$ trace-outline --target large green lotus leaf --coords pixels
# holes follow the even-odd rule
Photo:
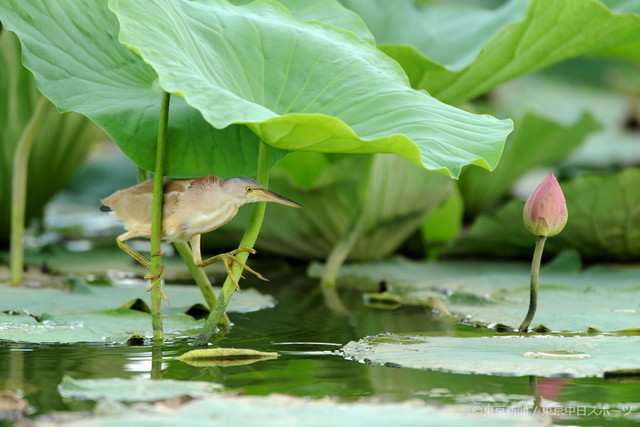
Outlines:
[[[514,328],[520,324],[528,308],[530,269],[529,263],[449,262],[428,263],[394,260],[383,262],[343,266],[340,271],[340,284],[371,292],[377,292],[381,282],[386,284],[386,296],[406,305],[426,305],[452,315],[465,323],[471,323],[483,326],[501,323]],[[555,331],[583,332],[591,328],[607,331],[640,328],[640,303],[634,297],[640,287],[637,280],[640,271],[637,267],[619,268],[592,267],[582,272],[576,272],[574,267],[557,268],[558,262],[545,267],[541,272],[538,308],[533,325],[543,325]],[[312,268],[311,275],[316,277],[319,273],[317,268]],[[435,297],[441,301],[437,305],[434,301]]]
[[[608,260],[623,261],[640,260],[640,188],[637,184],[640,179],[640,169],[631,168],[615,174],[582,176],[562,185],[569,212],[569,219],[565,228],[560,234],[548,240],[545,252],[554,253],[563,248],[574,248],[586,259],[600,261]],[[486,256],[521,256],[530,251],[532,236],[523,229],[522,218],[523,201],[517,200],[512,202],[492,216],[480,216],[467,235],[451,249],[450,254],[455,255],[476,254]]]
[[[410,78],[413,87],[426,89],[434,96],[446,102],[457,104],[487,92],[504,82],[572,57],[637,42],[640,37],[640,3],[636,0],[627,2],[586,0],[531,0],[527,2],[520,0],[511,0],[502,7],[489,11],[476,8],[461,10],[459,6],[416,6],[414,0],[403,0],[392,2],[384,0],[343,0],[343,4],[361,15],[381,46],[382,50],[401,64]],[[610,11],[602,3],[610,4]]]
[[[223,0],[184,1],[147,3],[113,0],[109,4],[120,20],[120,41],[141,54],[159,75],[159,84],[167,91],[181,94],[188,104],[200,110],[204,118],[216,128],[223,128],[235,123],[247,124],[261,139],[272,146],[288,150],[352,153],[394,153],[406,158],[417,165],[457,177],[463,165],[474,164],[490,169],[496,166],[505,139],[512,128],[511,120],[498,120],[486,115],[475,115],[444,104],[424,92],[411,89],[403,72],[397,63],[352,33],[313,21],[299,22],[280,4],[267,0],[254,2],[244,6],[234,6]]]
[[[22,315],[18,316],[0,315],[0,340],[20,342],[45,343],[115,343],[124,344],[132,337],[142,337],[152,339],[151,314],[129,309],[110,310],[71,314],[53,315],[43,314],[38,322],[34,322],[32,317]],[[175,338],[197,334],[198,330],[203,325],[203,321],[198,321],[185,314],[164,315],[163,322],[165,337],[170,338]]]
[[[375,39],[360,17],[334,0],[313,1],[287,0],[276,0],[291,12],[295,18],[301,21],[318,21],[345,30],[351,31],[367,42],[375,45]],[[230,2],[236,5],[244,5],[250,3],[255,0],[230,0]]]
[[[76,280],[73,290],[20,288],[5,286],[0,286],[0,311],[24,311],[32,315],[38,316],[43,313],[56,314],[67,314],[112,309],[130,305],[138,299],[142,300],[150,307],[150,295],[147,291],[148,285],[145,283],[140,286],[87,286]],[[167,314],[184,313],[197,304],[207,307],[199,289],[195,286],[166,285],[162,286],[169,299],[169,304],[162,309]],[[227,312],[249,312],[272,307],[276,304],[273,296],[262,294],[251,287],[238,292],[228,306]],[[219,288],[214,288],[215,293],[219,292]]]
[[[329,425],[339,427],[352,427],[354,423],[371,426],[408,425],[465,427],[470,426],[543,426],[547,422],[543,419],[528,416],[504,415],[478,417],[467,410],[426,406],[415,402],[392,403],[384,402],[366,402],[344,403],[326,399],[314,400],[283,395],[273,396],[244,396],[216,395],[212,397],[195,400],[174,409],[164,409],[160,411],[157,407],[141,404],[131,407],[120,404],[116,405],[106,402],[98,405],[95,416],[84,418],[74,422],[65,421],[65,425],[76,427],[85,426],[103,426],[124,425],[128,426],[177,425],[205,426],[213,423],[221,425],[264,426],[302,425],[313,427],[323,427]]]
[[[608,372],[627,369],[632,370],[640,370],[640,352],[636,351],[640,341],[639,337],[569,337],[547,336],[525,337],[514,336],[473,338],[433,337],[384,334],[349,343],[342,348],[346,356],[362,362],[381,364],[387,364],[392,366],[470,374],[549,377],[556,376],[587,377],[601,376]]]
[[[74,379],[65,375],[58,387],[61,396],[67,398],[96,400],[101,399],[107,399],[128,402],[139,402],[154,401],[184,396],[203,397],[221,389],[220,384],[200,381],[180,381],[168,379],[157,379],[139,378],[127,379],[117,378],[95,379]]]
[[[527,172],[538,167],[555,165],[582,143],[587,135],[601,128],[591,114],[585,113],[573,124],[566,126],[551,120],[532,114],[526,114],[518,121],[515,132],[510,135],[498,167],[490,173],[478,168],[469,168],[463,171],[459,183],[459,187],[464,199],[465,215],[472,217],[489,207],[507,194],[515,182]]]
[[[55,0],[43,2],[24,2],[20,0],[8,0],[0,3],[0,18],[5,28],[16,33],[23,46],[23,64],[33,72],[39,89],[62,111],[76,111],[93,120],[139,165],[148,170],[154,169],[156,140],[162,91],[155,71],[138,56],[117,42],[118,20],[108,9],[106,0]],[[172,96],[166,174],[177,177],[199,176],[213,173],[225,176],[254,174],[257,162],[258,138],[244,126],[230,126],[222,130],[213,129],[202,117],[199,111],[191,107],[180,97]],[[274,149],[273,162],[285,153]]]

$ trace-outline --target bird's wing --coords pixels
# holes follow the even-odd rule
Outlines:
[[[206,191],[215,187],[220,183],[223,179],[217,176],[205,176],[203,177],[194,179],[190,181],[188,188],[191,190],[197,190]]]
[[[128,222],[143,223],[150,221],[150,215],[153,197],[153,178],[125,189],[119,190],[102,200],[102,204],[110,208],[118,219],[126,223]],[[179,203],[181,196],[188,187],[192,180],[177,180],[169,178],[164,178],[164,187],[163,216],[167,217],[174,213]]]

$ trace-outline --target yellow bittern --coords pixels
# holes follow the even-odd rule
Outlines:
[[[262,201],[274,202],[298,208],[302,206],[267,189],[255,180],[243,177],[225,179],[215,176],[207,176],[193,179],[164,179],[164,188],[162,230],[162,239],[167,242],[189,242],[193,255],[193,261],[200,268],[218,261],[223,261],[227,272],[238,290],[238,280],[232,275],[231,266],[233,261],[265,281],[264,277],[241,262],[235,255],[240,252],[256,253],[252,248],[244,247],[202,260],[200,245],[201,234],[215,230],[230,221],[244,204]],[[153,191],[153,178],[116,192],[102,200],[101,211],[109,212],[117,219],[123,222],[127,231],[116,238],[118,246],[146,268],[150,269],[151,264],[149,260],[126,243],[130,238],[149,237],[151,233],[151,218]],[[151,287],[155,286],[162,278],[163,266],[157,276],[148,275],[144,278],[153,279]]]

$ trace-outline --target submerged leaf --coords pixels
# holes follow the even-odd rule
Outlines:
[[[138,378],[128,379],[119,378],[97,379],[75,379],[65,375],[58,386],[58,390],[62,397],[78,399],[89,399],[93,400],[106,399],[128,402],[149,402],[183,396],[201,397],[209,395],[221,389],[221,385],[209,382]]]
[[[607,372],[625,369],[640,369],[640,355],[637,351],[640,339],[636,337],[574,337],[540,336],[527,337],[517,336],[474,338],[428,337],[383,334],[348,343],[343,349],[346,356],[361,362],[380,364],[392,364],[399,367],[433,370],[468,374],[550,377],[555,376],[587,377],[602,376]]]

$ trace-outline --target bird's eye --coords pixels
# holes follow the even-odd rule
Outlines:
[[[252,191],[254,189],[250,186],[249,186],[247,187],[246,188],[246,192],[248,193]]]

